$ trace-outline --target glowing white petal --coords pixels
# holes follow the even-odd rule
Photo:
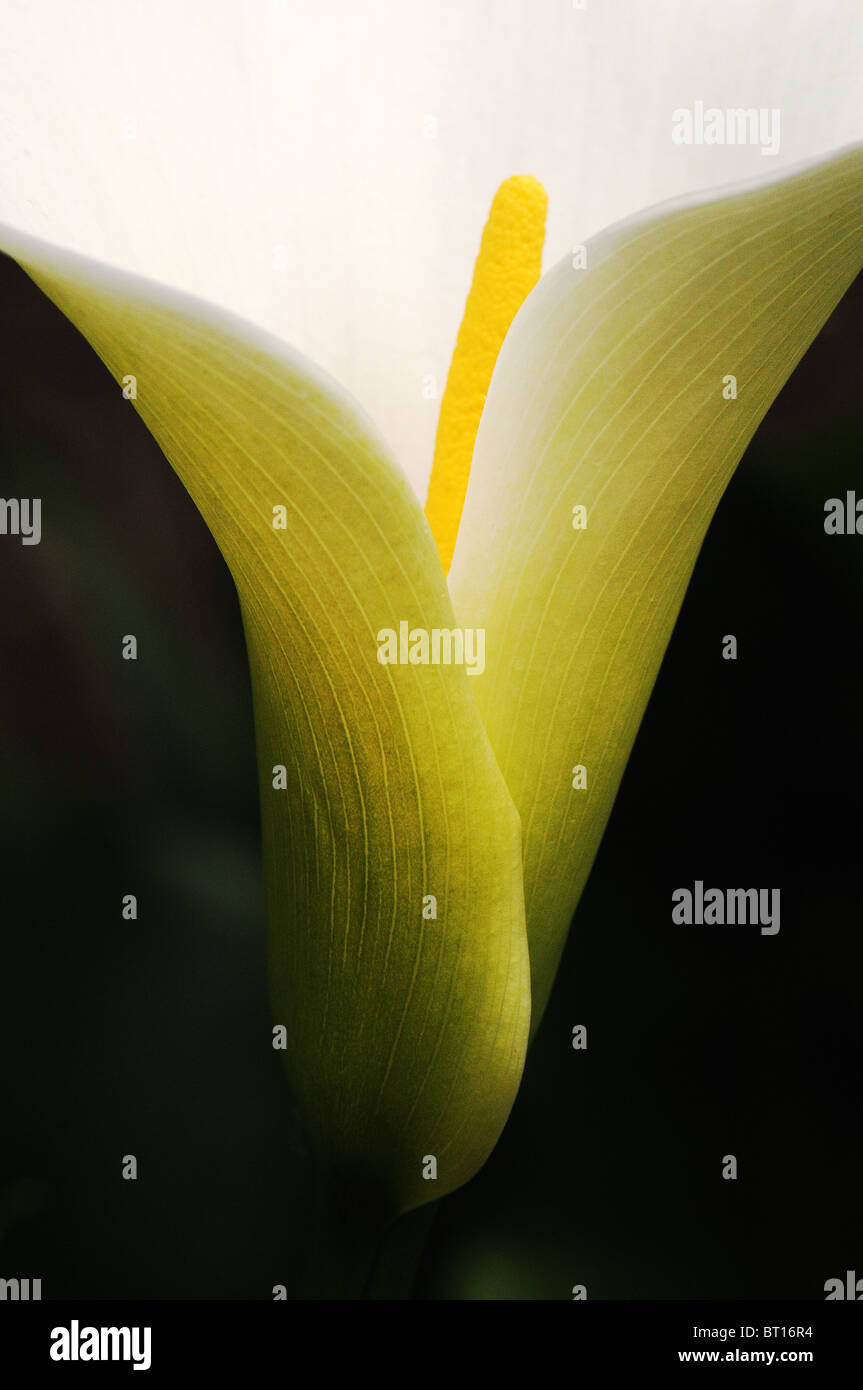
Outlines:
[[[287,339],[340,379],[373,414],[421,494],[430,463],[437,407],[430,378],[443,385],[481,230],[495,187],[513,172],[532,172],[550,193],[548,264],[609,223],[663,198],[761,173],[852,141],[863,134],[861,71],[863,8],[840,0],[657,0],[586,0],[585,10],[567,0],[176,0],[5,1],[0,106],[0,220],[126,269],[149,275],[223,305]],[[717,107],[780,108],[782,146],[773,160],[754,146],[679,146],[671,141],[671,113],[698,101]]]

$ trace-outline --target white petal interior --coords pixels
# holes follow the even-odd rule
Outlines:
[[[374,416],[421,496],[425,493],[438,406],[482,228],[496,185],[515,172],[533,173],[549,190],[548,265],[602,227],[658,200],[766,172],[852,141],[863,134],[863,7],[836,0],[728,0],[721,6],[702,0],[586,0],[585,10],[567,0],[283,0],[75,0],[5,0],[2,23],[3,82],[0,91],[0,219],[55,243],[186,290],[241,314],[292,343],[339,379]],[[782,145],[774,158],[749,145],[675,145],[670,114],[697,101],[716,107],[780,108]]]

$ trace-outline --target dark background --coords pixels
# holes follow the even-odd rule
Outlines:
[[[507,1130],[483,1172],[439,1207],[416,1291],[422,1299],[569,1299],[577,1282],[595,1299],[823,1299],[825,1280],[863,1269],[860,1130],[861,1014],[860,858],[863,537],[826,537],[823,501],[862,486],[863,279],[845,299],[768,415],[718,510],[658,680]],[[250,690],[234,585],[207,529],[163,456],[88,346],[12,262],[0,257],[0,495],[43,498],[43,543],[0,537],[0,1051],[0,1276],[42,1278],[44,1298],[269,1299],[274,1283],[294,1284],[305,1259],[311,1164],[270,1037]],[[708,885],[781,887],[782,931],[672,925],[671,892],[699,878]],[[138,662],[120,659],[123,634],[138,636]],[[122,1155],[138,1156],[138,1182],[121,1180]],[[589,1027],[588,1051],[571,1050],[573,1024]],[[738,636],[738,661],[721,660],[723,634]],[[738,1156],[738,1181],[721,1180],[723,1154]],[[122,920],[121,897],[138,895],[138,921]]]

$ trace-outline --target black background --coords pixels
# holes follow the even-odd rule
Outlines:
[[[586,1284],[589,1299],[824,1299],[824,1281],[863,1268],[860,1186],[861,942],[858,886],[861,771],[863,538],[824,535],[824,500],[863,486],[862,282],[857,282],[813,346],[759,430],[713,521],[652,698],[506,1132],[482,1174],[439,1206],[415,1293],[421,1299],[570,1299],[573,1284]],[[0,536],[0,887],[2,906],[0,985],[0,1276],[41,1277],[44,1299],[270,1299],[273,1284],[295,1286],[306,1256],[311,1162],[270,1038],[251,705],[241,625],[232,581],[201,519],[149,434],[84,341],[10,260],[0,259],[0,493],[44,499],[41,545]],[[679,927],[671,923],[671,892],[700,878],[708,885],[780,887],[783,925],[775,938],[750,927]],[[137,634],[139,661],[120,660],[123,634]],[[138,895],[138,921],[121,920],[123,894]],[[138,1156],[139,1181],[121,1180],[122,1156]],[[589,1027],[588,1051],[571,1050],[573,1024]],[[738,661],[721,660],[723,634],[738,636]],[[722,1155],[735,1154],[739,1179],[722,1181]]]

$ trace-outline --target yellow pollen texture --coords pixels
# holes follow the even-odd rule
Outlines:
[[[446,573],[450,568],[466,493],[476,435],[497,356],[514,316],[540,276],[547,204],[544,186],[531,176],[513,176],[501,184],[494,198],[484,232],[441,404],[432,469],[425,510]]]

